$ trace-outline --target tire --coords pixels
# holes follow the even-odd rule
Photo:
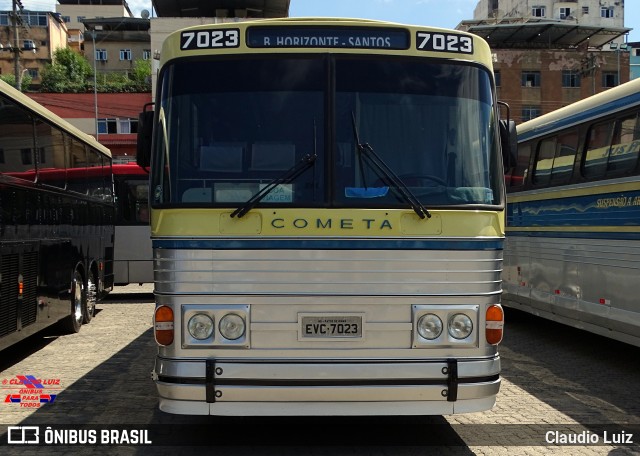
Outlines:
[[[83,323],[86,324],[90,323],[95,314],[97,298],[97,283],[94,272],[91,271],[88,278],[84,302],[82,307]]]
[[[70,307],[70,315],[63,320],[63,327],[66,332],[71,333],[75,333],[79,332],[83,321],[83,308],[85,307],[86,295],[84,285],[84,281],[80,273],[77,269],[73,275],[71,286],[71,290],[69,303]]]

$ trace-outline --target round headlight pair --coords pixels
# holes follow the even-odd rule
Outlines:
[[[214,322],[212,318],[205,314],[196,314],[189,319],[188,326],[188,331],[193,338],[199,340],[205,340],[209,338],[213,335],[214,327]],[[227,340],[236,340],[243,336],[245,332],[245,323],[243,318],[235,314],[228,314],[221,318],[219,325],[220,334]]]
[[[443,322],[436,314],[426,314],[421,316],[417,324],[417,330],[420,336],[428,340],[433,340],[437,338],[441,335],[443,328]],[[458,340],[467,338],[471,333],[473,329],[473,324],[471,318],[464,314],[459,313],[450,317],[448,323],[448,331],[450,336]]]

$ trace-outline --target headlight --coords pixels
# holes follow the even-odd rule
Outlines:
[[[236,314],[226,314],[220,321],[219,326],[219,330],[222,336],[228,340],[236,340],[243,336],[245,332],[245,322],[243,318]]]
[[[451,336],[456,339],[465,339],[472,333],[473,329],[473,324],[471,318],[464,314],[458,313],[449,318],[449,326],[448,331]]]
[[[191,336],[195,339],[200,340],[204,340],[209,338],[212,336],[214,328],[214,323],[212,319],[207,315],[203,314],[196,314],[189,319],[188,326],[188,330]]]
[[[433,314],[425,314],[418,319],[417,326],[417,330],[420,335],[424,338],[428,340],[432,340],[438,338],[442,332],[443,326],[441,319],[437,316]]]

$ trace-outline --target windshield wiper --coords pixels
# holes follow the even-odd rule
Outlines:
[[[250,211],[257,204],[272,191],[281,184],[286,184],[293,181],[304,172],[313,166],[318,156],[314,153],[313,155],[307,154],[297,163],[292,167],[286,171],[280,176],[274,179],[254,195],[241,206],[236,209],[231,215],[232,218],[236,216],[240,218]]]
[[[366,161],[369,166],[373,169],[375,173],[393,189],[406,201],[421,219],[431,218],[431,214],[398,176],[382,159],[374,150],[370,144],[366,143],[361,144],[356,124],[355,114],[352,111],[352,120],[354,136],[356,140],[358,150],[361,161]]]

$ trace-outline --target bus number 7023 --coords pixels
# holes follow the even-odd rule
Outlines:
[[[207,30],[184,32],[181,35],[181,50],[207,49],[220,48],[234,48],[239,46],[239,30],[235,29],[225,30],[218,30]]]
[[[452,34],[446,33],[437,33],[417,32],[417,49],[419,50],[435,52],[447,52],[458,53],[473,54],[473,38],[465,35]]]

